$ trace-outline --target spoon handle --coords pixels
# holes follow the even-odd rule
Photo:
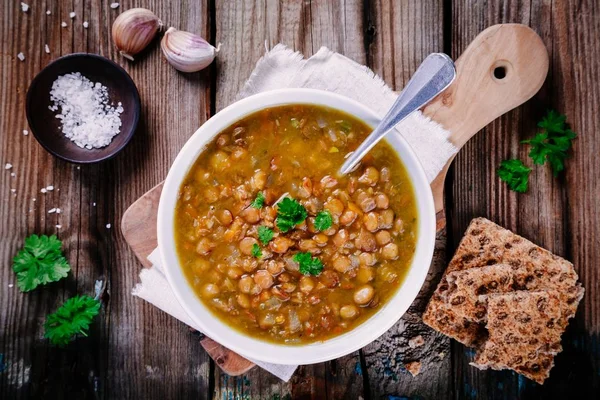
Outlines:
[[[442,53],[434,53],[425,58],[388,112],[375,129],[346,160],[340,169],[340,174],[343,175],[351,171],[366,154],[391,130],[411,113],[421,108],[448,87],[456,77],[456,72],[454,64],[450,57]]]

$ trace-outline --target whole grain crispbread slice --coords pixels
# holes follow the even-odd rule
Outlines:
[[[450,287],[447,277],[449,273],[498,264],[506,264],[518,270],[525,269],[533,276],[551,287],[564,287],[566,294],[565,302],[572,306],[565,309],[562,321],[567,322],[575,313],[577,305],[583,294],[583,289],[576,283],[578,278],[571,263],[557,256],[514,233],[484,218],[477,218],[472,220],[461,241],[456,252],[429,303],[423,315],[423,321],[430,326],[468,346],[479,346],[486,338],[486,329],[481,319],[474,320],[466,317],[451,304],[446,301]]]
[[[558,322],[562,318],[560,293],[556,291],[517,291],[509,293],[488,295],[488,321],[486,327],[489,334],[487,341],[478,351],[472,365],[482,369],[511,369],[541,384],[548,376],[553,364],[553,357],[562,350],[560,339],[564,329]]]
[[[450,287],[443,296],[446,302],[453,306],[453,312],[460,316],[478,323],[484,323],[486,319],[487,299],[486,294],[497,293],[505,293],[520,290],[536,291],[541,290],[559,291],[563,306],[564,319],[567,320],[574,315],[579,301],[577,292],[579,287],[576,281],[570,273],[569,267],[560,265],[561,273],[566,273],[566,278],[562,280],[548,280],[546,274],[536,274],[529,264],[515,267],[507,264],[496,264],[487,266],[452,272],[445,276]],[[570,302],[574,296],[576,301]],[[556,268],[555,265],[548,268]]]

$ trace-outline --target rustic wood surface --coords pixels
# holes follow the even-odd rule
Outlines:
[[[18,0],[4,0],[0,5],[0,164],[13,163],[13,169],[0,174],[0,248],[4,268],[0,273],[0,398],[295,398],[591,398],[598,397],[600,389],[600,321],[597,266],[600,262],[600,220],[599,105],[600,9],[596,1],[392,1],[217,1],[125,1],[114,11],[106,0],[28,1],[32,9],[23,14]],[[169,165],[185,141],[210,115],[231,103],[267,45],[281,42],[309,56],[325,45],[371,67],[391,86],[399,90],[427,53],[442,50],[456,58],[485,27],[505,21],[528,24],[542,37],[550,55],[550,72],[543,89],[531,101],[493,123],[466,145],[449,170],[446,186],[447,237],[440,235],[430,279],[436,281],[472,216],[485,216],[572,260],[587,291],[578,313],[562,340],[564,349],[548,382],[542,387],[508,372],[479,371],[467,365],[473,353],[423,327],[419,333],[427,340],[427,352],[416,354],[397,351],[407,344],[402,323],[417,323],[426,295],[416,301],[407,316],[380,340],[353,354],[331,362],[300,368],[288,384],[257,368],[236,379],[221,373],[198,343],[198,337],[179,322],[130,295],[141,267],[129,251],[117,226],[125,208],[166,176]],[[125,66],[138,86],[143,104],[142,123],[132,142],[119,157],[99,165],[79,167],[51,158],[30,135],[25,137],[24,98],[29,82],[42,67],[55,58],[78,50],[102,54]],[[120,11],[136,6],[151,8],[168,25],[195,32],[224,45],[216,63],[200,74],[178,74],[162,59],[156,42],[132,64],[118,57],[109,37],[110,26]],[[494,174],[500,160],[510,157],[526,158],[528,149],[518,142],[535,134],[537,121],[549,106],[566,114],[573,130],[579,133],[565,173],[555,179],[546,167],[535,167],[527,194],[515,195]],[[26,234],[58,233],[74,271],[67,280],[24,295],[9,285],[14,283],[11,260]],[[74,293],[93,293],[94,282],[100,279],[107,283],[101,316],[95,321],[89,336],[61,350],[50,346],[42,339],[44,317]],[[424,359],[422,374],[413,379],[402,367],[414,357]],[[51,184],[57,189],[44,195],[39,189]],[[62,214],[46,214],[52,207],[61,207]],[[21,51],[27,58],[22,62],[15,57]],[[70,11],[77,12],[74,21],[67,18]],[[43,52],[46,42],[52,53]]]

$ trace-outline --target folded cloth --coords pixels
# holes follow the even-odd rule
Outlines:
[[[367,106],[382,117],[391,106],[397,96],[380,77],[376,76],[370,69],[324,47],[308,59],[279,43],[261,58],[238,97],[243,98],[260,92],[289,87],[305,87],[331,91],[351,98]],[[421,163],[430,182],[434,179],[444,166],[457,150],[448,140],[449,132],[419,112],[415,112],[396,127],[398,132],[389,134],[401,134],[414,150]],[[198,328],[176,300],[162,271],[158,248],[147,258],[154,264],[151,268],[141,270],[140,281],[133,290],[132,294],[145,300],[192,327]],[[251,360],[261,367],[283,380],[289,380],[297,366],[293,365],[280,365]]]

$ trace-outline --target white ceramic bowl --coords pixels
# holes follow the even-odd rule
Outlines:
[[[180,304],[204,333],[228,348],[250,359],[280,364],[310,364],[338,358],[363,347],[376,339],[394,325],[405,312],[416,297],[425,279],[432,259],[435,240],[435,212],[431,190],[424,172],[412,149],[399,134],[389,133],[386,139],[398,153],[410,176],[417,200],[418,214],[418,237],[416,249],[410,269],[397,293],[370,318],[349,332],[325,341],[302,345],[287,345],[271,343],[255,339],[229,327],[212,314],[196,295],[184,275],[179,263],[174,240],[174,213],[180,185],[189,170],[208,142],[233,123],[252,113],[268,107],[290,104],[301,104],[320,105],[340,110],[356,117],[371,126],[375,126],[380,119],[371,110],[351,99],[330,92],[308,89],[283,89],[255,95],[236,102],[218,113],[199,128],[187,142],[176,158],[167,176],[160,200],[158,215],[158,240],[162,263],[168,280]]]

